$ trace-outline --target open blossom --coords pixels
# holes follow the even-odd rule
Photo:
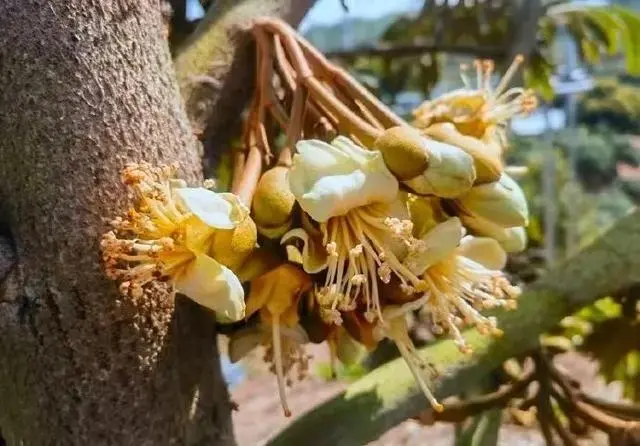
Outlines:
[[[338,137],[329,144],[318,140],[300,141],[289,174],[290,189],[311,220],[304,228],[293,229],[283,236],[282,243],[298,239],[302,241],[303,268],[310,273],[326,270],[326,281],[315,293],[326,321],[341,324],[341,312],[352,310],[359,306],[364,307],[365,316],[371,321],[382,316],[378,279],[387,284],[394,276],[405,290],[422,289],[424,282],[401,262],[417,241],[412,235],[412,224],[409,219],[407,207],[400,199],[398,182],[386,166],[380,152],[363,149],[345,137]]]
[[[507,88],[509,83],[523,61],[523,57],[518,55],[494,89],[491,84],[495,64],[488,60],[474,62],[476,70],[475,87],[466,72],[467,67],[463,66],[461,71],[464,87],[446,94],[434,100],[425,102],[413,112],[415,118],[413,125],[425,135],[440,141],[462,148],[474,158],[478,180],[482,182],[495,180],[502,171],[501,157],[507,144],[506,131],[508,122],[512,117],[532,111],[538,105],[533,92],[520,87]]]
[[[429,314],[433,322],[433,328],[438,334],[446,331],[453,335],[455,341],[462,352],[471,352],[460,330],[463,325],[476,326],[481,333],[501,335],[494,318],[482,315],[481,311],[499,306],[513,307],[520,290],[510,284],[500,271],[506,261],[506,255],[495,240],[465,236],[460,220],[454,217],[447,220],[426,231],[421,240],[423,249],[417,249],[405,258],[404,264],[426,282],[424,291],[413,300],[401,305],[390,305],[385,308],[382,321],[376,327],[378,338],[387,337],[395,343],[422,391],[435,410],[440,411],[444,407],[436,401],[425,379],[425,372],[435,373],[435,369],[421,358],[408,333],[406,314],[411,311],[420,310]]]
[[[184,182],[173,178],[173,168],[154,168],[146,164],[131,164],[123,172],[122,179],[133,191],[136,202],[124,217],[118,217],[112,223],[114,229],[106,233],[101,240],[101,249],[107,275],[114,280],[119,280],[121,293],[137,297],[142,296],[144,286],[152,280],[169,280],[176,290],[202,305],[215,311],[218,318],[224,321],[237,321],[244,317],[244,293],[240,282],[232,270],[218,261],[212,254],[212,248],[216,243],[216,237],[225,240],[233,235],[233,231],[244,224],[249,217],[247,208],[233,194],[221,194],[202,188],[188,188]]]
[[[481,315],[481,311],[501,306],[513,307],[520,292],[518,287],[512,286],[501,270],[506,262],[506,253],[494,239],[464,236],[464,230],[458,218],[454,217],[437,225],[422,236],[425,249],[419,250],[405,259],[405,265],[425,280],[426,284],[424,309],[430,314],[437,331],[447,331],[452,334],[461,351],[470,351],[459,329],[463,325],[474,325],[482,332],[498,334],[495,319]]]

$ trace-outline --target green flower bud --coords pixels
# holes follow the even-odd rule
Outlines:
[[[252,214],[260,233],[266,237],[271,238],[277,238],[281,236],[290,228],[295,202],[295,197],[290,190],[287,177],[288,171],[288,167],[276,166],[263,174],[258,184],[252,203]]]
[[[423,137],[415,129],[404,126],[398,126],[386,130],[374,143],[374,149],[380,151],[383,155],[384,160],[390,171],[407,186],[417,193],[423,195],[434,195],[447,198],[453,198],[469,190],[475,180],[475,173],[473,165],[473,159],[463,151],[456,147]]]
[[[462,150],[454,146],[429,139],[423,138],[423,143],[429,154],[429,166],[422,174],[403,182],[410,188],[418,194],[425,195],[433,195],[444,198],[455,198],[470,190],[474,183],[476,175],[472,158]]]
[[[392,173],[400,180],[408,180],[421,174],[426,170],[429,165],[429,154],[424,145],[424,140],[420,134],[415,129],[405,126],[397,126],[386,130],[374,143],[373,149],[380,151],[387,166]]]
[[[480,139],[460,133],[453,124],[449,123],[440,123],[421,130],[422,134],[438,141],[456,146],[463,150],[473,158],[477,178],[475,179],[479,183],[487,183],[497,181],[503,171],[503,165],[501,159],[501,154],[502,150],[499,144],[492,138]]]

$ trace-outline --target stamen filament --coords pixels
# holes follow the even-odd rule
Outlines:
[[[281,339],[279,319],[277,315],[274,314],[272,324],[273,359],[276,373],[280,399],[284,414],[286,417],[290,417],[292,414],[289,408],[286,395],[282,348],[281,343]]]

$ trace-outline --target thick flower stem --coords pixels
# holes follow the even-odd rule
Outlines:
[[[289,137],[289,145],[291,145],[291,132],[299,133],[298,129],[312,127],[317,122],[323,127],[324,133],[331,134],[332,128],[337,128],[341,133],[355,136],[362,144],[371,145],[382,132],[383,126],[379,117],[369,109],[366,99],[354,98],[345,88],[346,100],[335,97],[341,92],[338,88],[333,92],[316,77],[313,68],[319,68],[317,63],[312,67],[306,57],[295,31],[282,22],[267,18],[254,21],[254,35],[258,43],[259,52],[263,53],[264,59],[275,59],[276,69],[280,76],[284,87],[295,101],[298,88],[303,86],[310,99],[298,107],[294,102],[289,120],[295,121],[285,129]],[[258,86],[259,91],[267,91],[273,89],[272,80],[262,77]],[[315,122],[310,126],[305,124],[304,112],[308,108],[310,112],[310,116]],[[273,46],[275,57],[271,56],[266,33],[273,35]],[[282,156],[279,164],[286,164],[290,156],[289,147]],[[350,103],[356,111],[349,108],[345,102]],[[277,95],[268,93],[270,99]]]
[[[357,82],[342,69],[332,64],[316,49],[304,38],[296,34],[296,39],[310,63],[317,66],[322,74],[332,81],[339,85],[344,87],[354,100],[361,101],[366,108],[370,110],[376,120],[386,127],[390,127],[407,124],[371,93]],[[283,24],[281,28],[288,28],[288,32],[294,32],[287,24]]]
[[[254,143],[250,148],[246,157],[246,161],[243,169],[240,174],[240,178],[236,183],[236,187],[232,189],[232,192],[238,196],[246,206],[250,206],[262,171],[263,158],[262,151]]]

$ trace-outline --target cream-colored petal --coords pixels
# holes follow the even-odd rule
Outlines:
[[[241,320],[244,316],[245,312],[244,292],[241,283],[233,272],[207,255],[199,254],[185,269],[182,273],[175,278],[174,284],[177,291],[185,295],[199,304],[216,312],[216,316],[220,321],[229,322]]]
[[[462,239],[458,252],[459,255],[466,257],[478,263],[491,270],[501,270],[505,267],[507,259],[507,255],[504,249],[500,246],[499,242],[491,238],[467,236]]]
[[[413,235],[418,238],[422,238],[427,232],[435,227],[438,223],[440,221],[444,220],[444,214],[441,208],[440,199],[435,197],[422,197],[413,195],[408,202],[408,206],[413,224]]]
[[[374,151],[368,151],[359,147],[346,138],[337,138],[332,145],[316,140],[307,140],[298,142],[297,147],[298,153],[294,156],[293,163],[288,175],[290,189],[303,209],[316,221],[325,222],[332,217],[345,214],[351,209],[373,203],[393,201],[398,193],[398,182],[385,165],[381,153]]]
[[[525,227],[515,227],[503,229],[501,236],[498,237],[497,240],[505,250],[509,253],[514,253],[521,252],[525,250],[527,245],[527,233]]]
[[[526,248],[527,242],[527,236],[525,228],[519,227],[505,228],[481,217],[468,215],[461,215],[464,225],[473,231],[476,235],[489,237],[497,240],[506,252],[510,253],[521,252]]]
[[[175,190],[175,193],[184,207],[195,215],[212,228],[225,229],[231,229],[235,227],[237,223],[231,218],[234,211],[233,204],[219,194],[207,189],[201,188],[180,188]]]
[[[428,167],[421,175],[403,182],[417,193],[423,195],[434,195],[445,198],[454,198],[470,190],[475,180],[476,176],[473,159],[469,154],[457,147],[433,140],[425,139],[425,144],[430,154]]]
[[[225,192],[223,193],[218,193],[218,195],[227,201],[232,206],[232,210],[230,216],[231,221],[233,221],[235,225],[239,224],[249,217],[250,211],[249,207],[236,195],[232,193]]]
[[[464,235],[464,229],[460,221],[457,217],[453,217],[444,222],[439,224],[422,237],[422,244],[421,248],[410,252],[403,262],[414,274],[419,275],[423,274],[428,268],[442,261],[454,253],[460,243],[461,239]]]
[[[456,126],[448,121],[444,123],[437,123],[422,130],[423,134],[440,142],[452,145],[466,152],[473,159],[476,177],[477,182],[482,183],[492,182],[498,180],[502,172],[501,149],[499,145],[489,141],[483,141],[475,137],[466,135],[460,132]]]
[[[503,227],[507,227],[526,226],[528,222],[528,207],[525,195],[519,185],[507,175],[503,173],[499,181],[481,185],[474,187],[467,193],[457,199],[459,205],[465,213],[483,218]]]
[[[312,274],[317,273],[323,270],[327,267],[327,260],[328,258],[326,250],[319,241],[310,236],[303,228],[295,228],[284,235],[281,240],[281,244],[284,244],[293,239],[299,239],[303,242],[302,251],[302,262],[303,268],[307,273]]]

